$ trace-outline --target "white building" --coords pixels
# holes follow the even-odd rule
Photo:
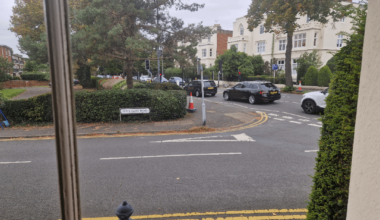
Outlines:
[[[303,16],[297,21],[300,26],[294,33],[293,40],[292,59],[293,79],[295,79],[297,74],[294,68],[297,67],[297,59],[305,52],[310,53],[317,49],[324,66],[332,56],[332,53],[337,53],[344,44],[342,40],[345,37],[339,32],[351,32],[352,25],[351,22],[353,19],[346,17],[335,23],[331,21],[324,25],[318,22],[310,21],[307,16]],[[263,24],[256,28],[251,33],[248,29],[247,18],[243,17],[236,19],[233,26],[233,36],[228,38],[228,49],[234,44],[240,52],[245,52],[249,55],[261,55],[265,61],[270,61],[272,56],[272,49],[273,51],[273,55],[278,61],[279,68],[285,71],[285,60],[286,40],[287,42],[286,34],[282,34],[276,35],[272,33],[266,33]],[[354,4],[356,3],[344,2],[343,4]]]

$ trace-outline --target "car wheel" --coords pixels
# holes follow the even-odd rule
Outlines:
[[[226,91],[226,94],[225,92],[223,96],[226,101],[227,101],[231,98],[229,98],[229,95]]]
[[[250,105],[251,104],[255,104],[256,102],[254,95],[250,95],[248,100],[249,100]]]
[[[199,90],[197,90],[195,94],[196,97],[200,97],[201,95]]]
[[[316,112],[316,105],[314,101],[310,100],[305,100],[302,105],[303,109],[304,109],[305,113],[310,114],[312,114]]]

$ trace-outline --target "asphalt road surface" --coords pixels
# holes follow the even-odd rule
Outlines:
[[[159,136],[78,139],[81,193],[82,217],[113,217],[117,206],[126,199],[135,209],[134,215],[142,215],[199,212],[210,212],[265,209],[287,209],[306,208],[314,171],[316,153],[320,131],[319,115],[306,115],[300,107],[301,95],[283,94],[281,101],[270,104],[261,104],[251,105],[245,102],[223,100],[221,93],[214,97],[206,97],[206,102],[217,102],[223,105],[234,105],[237,111],[241,108],[249,108],[253,111],[264,112],[269,116],[266,122],[258,126],[244,130],[213,134],[171,135]],[[0,141],[0,219],[60,219],[57,170],[54,140]]]

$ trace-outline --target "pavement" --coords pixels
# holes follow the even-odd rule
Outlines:
[[[27,99],[32,97],[48,93],[52,92],[50,87],[21,87],[17,89],[26,89],[26,91],[19,95],[11,99],[14,100]]]
[[[236,129],[240,127],[244,127],[251,124],[258,120],[262,120],[261,114],[249,109],[236,105],[222,105],[220,101],[222,95],[220,93],[219,96],[218,101],[208,101],[206,96],[206,112],[207,116],[206,123],[206,130],[202,125],[202,101],[198,98],[194,98],[194,104],[197,109],[196,113],[189,113],[182,119],[156,122],[152,122],[110,123],[77,123],[77,136],[99,135],[102,134],[106,135],[140,133],[188,132],[217,131],[224,131],[232,129]],[[55,136],[53,124],[49,126],[44,126],[10,127],[0,131],[0,139],[15,138],[24,138],[47,137]]]

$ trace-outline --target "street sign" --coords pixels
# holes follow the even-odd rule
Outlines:
[[[150,109],[148,108],[119,108],[120,114],[120,122],[121,120],[121,115],[126,115],[143,114],[150,114]]]
[[[272,66],[272,70],[278,70],[278,65],[277,64],[273,64]]]

